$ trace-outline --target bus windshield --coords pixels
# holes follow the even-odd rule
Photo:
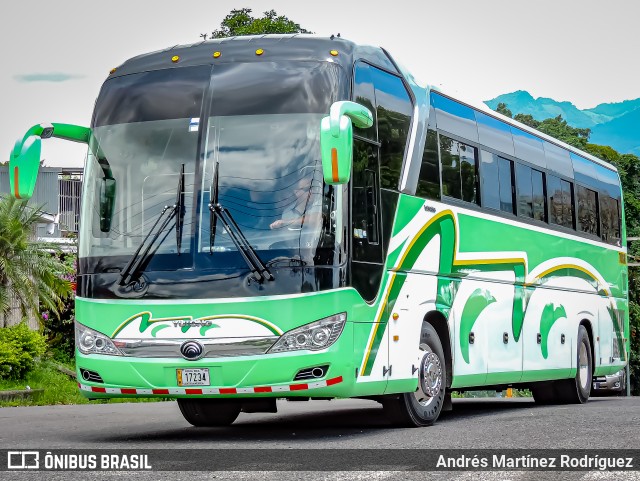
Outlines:
[[[307,62],[253,63],[187,67],[131,74],[106,81],[97,101],[87,164],[79,252],[86,273],[116,272],[124,267],[148,234],[165,208],[175,204],[180,175],[184,165],[182,230],[172,223],[156,238],[143,268],[145,272],[182,269],[203,270],[243,269],[247,266],[225,227],[211,212],[214,203],[219,204],[228,212],[263,262],[310,266],[336,266],[344,249],[341,233],[344,220],[342,190],[323,184],[318,125],[347,83],[340,67],[329,63]],[[105,223],[104,179],[113,179],[115,184],[113,206]]]

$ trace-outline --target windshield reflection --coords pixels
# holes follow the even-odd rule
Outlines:
[[[208,204],[216,163],[218,167],[218,200],[231,213],[252,246],[257,250],[271,250],[284,249],[293,250],[308,263],[313,263],[314,252],[323,237],[330,235],[333,229],[330,223],[331,212],[337,208],[331,205],[333,188],[323,188],[321,165],[319,157],[319,123],[322,116],[318,114],[278,114],[274,115],[216,117],[210,118],[207,155],[204,168],[202,204]],[[214,252],[232,251],[236,248],[221,225],[217,225]],[[200,252],[209,251],[209,237],[208,225],[203,219],[199,248]]]

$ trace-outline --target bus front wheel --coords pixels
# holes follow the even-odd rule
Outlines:
[[[187,421],[194,426],[199,427],[206,427],[227,426],[233,423],[239,415],[241,408],[241,404],[236,401],[225,399],[177,399],[178,405],[182,414]]]
[[[414,427],[433,425],[438,418],[444,404],[447,381],[446,376],[446,362],[441,342],[437,333],[431,324],[424,322],[421,335],[420,344],[421,358],[418,370],[418,387],[415,392],[383,396],[382,402],[385,414],[394,425]]]

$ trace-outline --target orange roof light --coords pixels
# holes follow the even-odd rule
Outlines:
[[[177,63],[180,59],[180,57],[176,55],[172,57],[171,60],[173,63]]]
[[[116,72],[116,68],[112,68],[110,71],[110,74],[112,74]]]
[[[219,51],[217,51],[213,53],[213,57],[215,58],[219,58],[221,56],[221,52]]]
[[[340,53],[336,50],[331,50],[330,53],[332,56],[338,56],[338,53]]]
[[[260,56],[261,55],[265,52],[264,51],[263,49],[258,49],[255,51],[256,55]]]

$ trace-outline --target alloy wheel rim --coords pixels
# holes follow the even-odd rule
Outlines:
[[[589,362],[587,350],[585,343],[581,343],[580,347],[578,360],[579,378],[579,382],[582,389],[585,390],[588,386],[588,378]]]
[[[440,360],[437,355],[426,346],[420,346],[425,353],[421,361],[419,372],[419,378],[418,387],[414,394],[417,401],[421,406],[426,407],[436,398],[440,391],[442,384],[442,366]]]

